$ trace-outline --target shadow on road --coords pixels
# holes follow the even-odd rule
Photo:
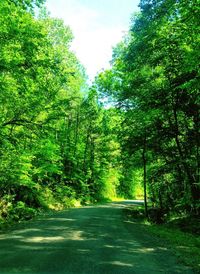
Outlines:
[[[141,224],[136,225],[122,219],[122,208],[131,202],[118,202],[92,207],[79,208],[50,215],[40,220],[30,222],[23,226],[6,234],[0,234],[0,274],[16,273],[20,274],[27,273],[85,273],[89,274],[92,273],[111,273],[115,274],[120,273],[126,274],[133,273],[192,273],[189,269],[178,265],[175,259],[166,248],[165,248],[158,242],[154,241],[147,235],[143,232]],[[132,200],[131,204],[137,204],[141,202]]]

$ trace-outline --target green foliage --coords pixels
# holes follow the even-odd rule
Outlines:
[[[26,206],[24,202],[20,201],[18,201],[13,207],[11,210],[9,210],[8,214],[11,215],[12,220],[16,221],[21,220],[28,220],[32,218],[36,215],[37,212],[36,209]]]
[[[70,28],[64,25],[62,20],[49,18],[47,11],[43,7],[36,18],[34,14],[34,6],[42,6],[43,1],[38,0],[28,1],[4,1],[0,2],[0,83],[1,89],[0,100],[0,218],[2,222],[17,221],[30,218],[42,209],[60,209],[81,204],[85,204],[101,200],[106,196],[115,196],[118,179],[118,159],[120,151],[115,130],[119,117],[115,110],[104,110],[98,100],[97,93],[95,87],[88,89],[84,70],[74,54],[70,49],[70,44],[73,38]]]
[[[0,207],[0,223],[4,223],[5,222],[9,223],[14,221],[15,222],[21,220],[28,220],[32,218],[37,214],[37,210],[34,208],[28,206],[23,202],[22,201],[14,202],[15,198],[14,195],[5,195],[5,196],[1,198]]]
[[[122,148],[123,176],[121,182],[121,193],[132,193],[134,171],[143,168],[144,172],[144,186],[148,183],[149,196],[152,200],[154,205],[168,212],[192,212],[199,215],[200,184],[199,179],[199,142],[200,138],[199,131],[199,71],[197,61],[199,57],[199,26],[198,21],[199,1],[194,0],[187,3],[183,1],[158,1],[142,0],[140,4],[141,12],[133,18],[132,25],[128,35],[123,42],[118,45],[114,51],[111,70],[100,73],[96,80],[97,88],[102,98],[113,103],[121,109],[122,117],[121,132],[118,136]]]
[[[91,87],[87,88],[85,72],[70,47],[73,36],[69,27],[65,26],[62,20],[49,18],[47,10],[42,9],[37,19],[34,15],[34,6],[42,6],[43,0],[3,1],[0,4],[0,139],[0,219],[27,219],[43,208],[61,209],[80,203],[85,204],[119,196],[128,198],[149,196],[154,206],[169,214],[183,212],[198,214],[200,210],[199,159],[199,73],[198,61],[199,57],[199,38],[198,1],[194,0],[186,5],[184,1],[158,1],[142,0],[140,4],[141,12],[133,18],[131,29],[126,38],[113,51],[112,69],[100,73]]]

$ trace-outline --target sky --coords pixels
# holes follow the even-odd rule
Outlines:
[[[138,8],[139,0],[47,0],[46,3],[47,8],[50,13],[51,17],[54,17],[63,19],[66,25],[69,25],[73,33],[74,37],[72,44],[72,49],[84,67],[89,78],[92,81],[97,73],[103,69],[109,68],[109,62],[112,57],[112,48],[121,41],[123,37],[128,30],[130,25],[130,19],[132,15],[139,10]]]

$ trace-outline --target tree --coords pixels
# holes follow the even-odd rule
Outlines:
[[[184,1],[175,1],[171,0],[159,1],[140,1],[141,13],[134,17],[130,32],[124,42],[119,44],[114,52],[111,70],[101,73],[97,79],[97,85],[100,92],[105,97],[109,97],[122,110],[124,118],[123,127],[126,132],[126,146],[129,152],[126,157],[134,156],[135,151],[142,149],[143,143],[143,163],[146,163],[146,154],[149,159],[147,166],[144,170],[144,183],[147,179],[149,192],[154,195],[155,203],[167,211],[177,211],[181,208],[183,210],[196,212],[200,209],[198,204],[199,194],[199,154],[198,150],[199,144],[199,131],[197,127],[199,120],[198,83],[199,73],[195,62],[199,55],[198,46],[198,28],[197,19],[198,1],[191,1],[187,7]],[[177,196],[176,187],[180,190]]]
[[[37,19],[28,11],[30,6],[43,1],[16,1],[12,3],[3,0],[0,5],[1,21],[1,69],[0,82],[2,91],[0,97],[0,129],[1,163],[0,167],[1,197],[8,204],[16,206],[19,201],[21,211],[24,206],[38,208],[56,201],[57,190],[62,185],[68,196],[70,190],[63,186],[65,176],[64,165],[66,154],[62,154],[66,149],[64,141],[66,129],[65,122],[67,117],[75,117],[75,111],[81,100],[81,90],[84,84],[84,72],[75,56],[69,49],[72,36],[70,29],[63,24],[61,20],[54,20],[45,15]],[[67,128],[67,136],[72,135],[73,128]],[[8,206],[7,213],[12,213],[14,209]],[[46,189],[47,197],[43,196]]]

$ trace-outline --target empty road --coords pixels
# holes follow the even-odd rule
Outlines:
[[[123,208],[131,202],[127,201],[102,205],[71,209],[49,215],[33,221],[18,225],[13,229],[6,233],[0,232],[0,274],[21,274],[25,273],[38,274],[49,274],[53,273],[58,274],[77,274],[81,273],[90,274],[113,274],[146,273],[150,274],[163,273],[193,273],[190,268],[180,264],[168,248],[151,235],[144,231],[142,224],[131,222],[127,220],[123,217]]]

